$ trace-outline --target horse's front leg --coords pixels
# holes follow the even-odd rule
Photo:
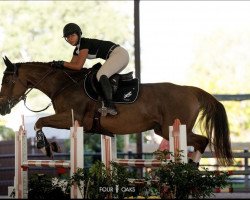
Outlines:
[[[39,130],[40,130],[44,127],[50,127],[60,129],[69,129],[72,125],[72,119],[71,112],[69,111],[61,113],[60,113],[44,117],[39,118],[35,124],[35,127],[34,127],[36,131]],[[78,118],[80,117],[75,114],[74,117],[77,120],[81,120]]]
[[[72,124],[71,116],[71,112],[69,111],[70,112],[66,112],[44,117],[39,118],[35,124],[34,128],[36,132],[36,134],[37,148],[41,150],[45,155],[51,158],[53,158],[53,151],[55,152],[59,152],[61,151],[59,145],[55,142],[53,142],[49,143],[45,135],[42,130],[43,127],[50,127],[60,129],[69,129]],[[79,117],[75,116],[75,119],[79,120]]]

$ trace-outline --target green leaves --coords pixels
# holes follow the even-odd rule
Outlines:
[[[135,178],[137,177],[126,168],[111,161],[111,169],[106,169],[105,165],[102,162],[98,161],[88,170],[84,169],[79,169],[74,175],[69,178],[54,178],[44,175],[37,175],[29,181],[29,197],[39,199],[61,197],[60,199],[69,198],[70,190],[73,184],[77,184],[80,189],[83,198],[92,199],[96,199],[115,198],[122,199],[126,197],[139,195],[148,198],[152,196],[164,198],[187,199],[190,197],[195,198],[206,198],[212,195],[216,187],[222,188],[227,186],[228,173],[215,171],[209,171],[205,168],[201,171],[191,164],[170,162],[168,164],[152,170],[151,172],[145,174],[145,179],[143,180],[138,178],[131,182],[131,178]]]
[[[29,187],[28,195],[29,199],[69,199],[69,193],[63,191],[59,180],[53,183],[53,181],[52,177],[47,175],[41,174],[34,174],[36,175],[32,175],[29,181]]]
[[[186,199],[191,196],[194,198],[203,198],[210,197],[213,193],[215,188],[218,187],[222,188],[228,185],[227,181],[229,174],[225,172],[211,171],[205,168],[201,168],[200,170],[195,166],[189,163],[175,162],[170,161],[165,165],[153,170],[151,173],[151,176],[155,176],[159,178],[159,185],[162,197],[167,198]],[[165,158],[166,156],[166,152],[162,151],[162,157]],[[159,150],[157,153],[160,154]]]

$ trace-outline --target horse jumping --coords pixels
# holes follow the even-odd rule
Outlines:
[[[71,109],[74,109],[74,117],[84,129],[85,132],[90,132],[94,130],[104,130],[108,132],[120,135],[125,134],[138,133],[149,130],[154,129],[155,133],[168,140],[169,138],[169,128],[177,117],[187,127],[187,146],[194,146],[193,160],[197,163],[205,150],[208,144],[213,148],[216,157],[219,163],[225,165],[232,164],[233,160],[230,139],[230,134],[227,116],[224,106],[213,96],[207,92],[199,88],[190,86],[182,86],[170,83],[163,83],[139,84],[140,89],[137,99],[132,103],[116,103],[118,115],[114,116],[101,116],[97,124],[94,119],[96,111],[100,106],[100,102],[93,100],[84,92],[83,85],[83,78],[82,73],[86,75],[90,70],[84,69],[80,72],[67,69],[60,69],[52,68],[50,62],[46,63],[37,62],[17,63],[13,63],[5,56],[4,61],[6,65],[2,81],[2,85],[0,93],[0,114],[3,115],[10,113],[12,108],[20,101],[25,99],[28,93],[32,88],[36,88],[48,96],[52,102],[55,114],[50,116],[39,118],[35,124],[35,129],[40,131],[44,127],[51,127],[59,129],[69,129],[71,125]],[[202,129],[206,136],[195,134],[192,130],[196,122],[200,123]]]

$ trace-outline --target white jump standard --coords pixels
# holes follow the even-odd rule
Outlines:
[[[74,127],[70,127],[70,138],[71,142],[70,151],[70,160],[27,160],[27,134],[24,125],[24,121],[22,124],[18,132],[16,132],[15,139],[15,170],[14,187],[9,187],[9,193],[13,189],[15,189],[15,198],[21,199],[28,198],[28,168],[32,166],[33,167],[42,167],[65,168],[70,168],[70,177],[77,171],[78,168],[84,169],[84,162],[83,155],[84,157],[83,140],[83,127],[79,127],[78,121],[74,121]],[[80,191],[76,184],[71,187],[71,198],[82,198]]]
[[[115,135],[114,137],[102,136],[101,139],[102,162],[104,163],[107,168],[110,168],[110,161],[113,161],[124,166],[145,167],[158,167],[167,163],[156,159],[117,159],[117,154],[116,139]],[[181,125],[179,120],[177,118],[174,122],[173,126],[169,126],[169,138],[170,152],[172,152],[175,156],[170,155],[170,159],[167,159],[177,162],[182,162],[187,163],[188,161],[187,141],[186,136],[186,125]],[[182,156],[178,158],[179,160],[175,160],[176,156],[179,152],[180,150],[182,155]]]

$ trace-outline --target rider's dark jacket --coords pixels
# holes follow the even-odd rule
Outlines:
[[[73,55],[78,55],[80,50],[84,49],[88,49],[88,59],[101,58],[105,60],[107,59],[111,49],[113,50],[113,46],[114,47],[118,46],[114,43],[110,41],[107,41],[95,39],[85,38],[81,38],[80,43],[81,44],[78,44],[74,50]]]

